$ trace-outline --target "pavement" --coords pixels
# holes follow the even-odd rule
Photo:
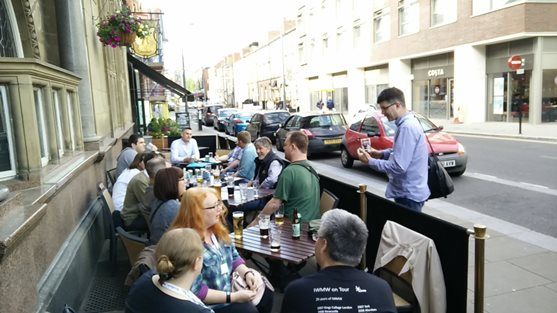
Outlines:
[[[491,313],[521,313],[525,312],[552,313],[557,312],[557,238],[545,235],[515,224],[437,199],[426,202],[423,212],[470,229],[476,224],[486,225],[489,238],[486,242],[485,253],[484,312]],[[518,123],[489,122],[479,123],[453,123],[446,120],[431,120],[438,125],[443,125],[445,131],[453,134],[495,137],[510,139],[537,140],[557,143],[557,123],[549,123],[534,125],[526,123],[522,125],[522,134],[518,134]],[[468,284],[468,312],[474,312],[474,238],[470,237]],[[357,184],[365,180],[365,176],[352,173],[338,173],[340,179]],[[384,194],[385,185],[371,182],[367,189],[378,194]],[[332,172],[338,169],[320,163],[314,163],[317,171]],[[213,132],[212,128],[204,127],[204,132]],[[195,124],[194,135],[197,128]]]

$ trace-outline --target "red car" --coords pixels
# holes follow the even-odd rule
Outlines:
[[[341,161],[343,166],[347,168],[351,167],[355,159],[358,159],[357,154],[357,149],[362,146],[361,140],[368,138],[371,146],[375,149],[380,150],[392,148],[395,134],[397,127],[394,121],[391,122],[379,112],[375,112],[367,115],[363,119],[351,124],[342,139],[341,152]],[[467,163],[467,155],[463,146],[453,137],[449,134],[442,132],[442,127],[438,127],[429,120],[418,113],[414,113],[419,120],[434,151],[449,174],[456,176],[460,176],[465,172]],[[428,144],[428,149],[431,154],[431,149]]]

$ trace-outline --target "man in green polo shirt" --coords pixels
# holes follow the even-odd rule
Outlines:
[[[307,160],[307,156],[308,138],[302,131],[295,131],[288,134],[284,143],[285,158],[292,163],[284,169],[279,178],[273,198],[267,203],[260,214],[271,214],[278,210],[283,202],[285,207],[285,215],[291,218],[293,210],[296,208],[301,215],[301,221],[308,221],[320,218],[320,188],[318,176]],[[255,225],[259,219],[255,219],[250,226]]]

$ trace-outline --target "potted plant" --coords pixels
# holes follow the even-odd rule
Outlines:
[[[162,149],[169,147],[166,145],[167,141],[164,137],[164,134],[162,126],[160,122],[161,119],[159,119],[153,118],[150,122],[148,126],[148,132],[151,137],[152,135],[152,142],[157,148]]]
[[[127,46],[134,42],[136,37],[143,38],[147,37],[149,34],[149,26],[141,21],[141,19],[134,17],[128,8],[125,8],[120,11],[116,11],[115,14],[108,16],[103,19],[96,25],[98,30],[97,33],[99,40],[103,45],[112,47],[113,48],[120,46]]]

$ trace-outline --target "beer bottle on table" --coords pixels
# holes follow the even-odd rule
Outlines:
[[[299,216],[298,211],[296,208],[293,210],[292,221],[292,238],[296,240],[300,239],[301,233],[300,217]]]

